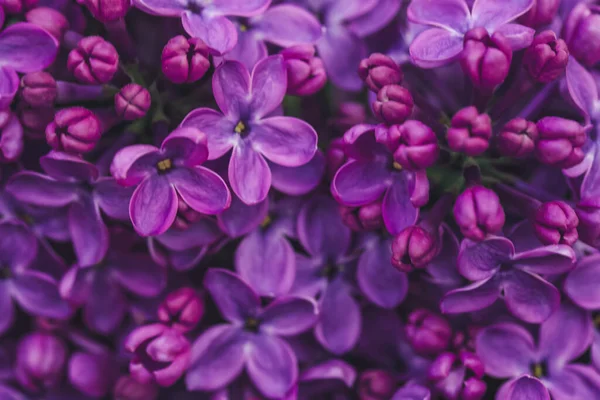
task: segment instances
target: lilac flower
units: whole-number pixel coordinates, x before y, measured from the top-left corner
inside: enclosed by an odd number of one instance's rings
[[[0,222],[0,264],[3,278],[0,282],[0,332],[4,332],[11,327],[15,317],[15,311],[14,302],[33,315],[51,318],[65,319],[70,316],[72,311],[66,302],[60,298],[56,282],[53,278],[46,274],[31,268],[32,263],[37,254],[38,244],[35,236],[20,222]]]
[[[39,71],[49,66],[55,59],[59,45],[54,38],[44,30],[30,23],[16,23],[0,32],[0,110],[8,107],[16,94],[19,87],[19,78],[16,72],[25,73]]]
[[[129,215],[136,231],[143,236],[155,236],[166,232],[175,220],[178,207],[178,195],[194,210],[207,214],[217,214],[230,206],[231,196],[224,182],[217,174],[201,165],[208,158],[208,149],[206,145],[206,136],[196,129],[187,127],[175,130],[163,141],[160,149],[150,145],[134,145],[126,147],[116,154],[111,165],[111,172],[119,184],[126,186],[137,186],[131,198],[129,206]]]
[[[247,19],[242,19],[236,22],[238,43],[223,58],[227,60],[237,60],[251,70],[258,61],[268,56],[267,46],[265,42],[274,44],[283,47],[305,44],[312,44],[320,38],[322,33],[319,21],[310,13],[301,7],[290,4],[280,4],[271,7],[261,14]]]
[[[312,366],[304,370],[299,377],[298,387],[299,385],[298,396],[301,399],[325,398],[331,396],[335,398],[340,397],[344,398],[351,395],[351,390],[356,379],[356,371],[352,366],[341,360],[335,359],[331,359]]]
[[[23,128],[16,115],[8,109],[0,111],[0,163],[8,163],[17,161],[21,156],[24,147]]]
[[[220,55],[228,52],[235,46],[238,40],[237,30],[233,22],[229,20],[226,16],[251,17],[259,15],[267,9],[271,1],[267,0],[219,0],[215,1],[205,0],[191,0],[187,1],[171,0],[137,0],[133,3],[142,10],[155,15],[174,17],[180,16],[185,30],[190,36],[202,39],[215,53]]]
[[[589,347],[592,334],[591,320],[585,311],[565,303],[548,320],[541,324],[537,343],[527,330],[515,323],[501,323],[484,328],[478,335],[476,341],[477,353],[483,362],[487,374],[496,378],[511,378],[498,390],[497,398],[512,400],[527,398],[549,399],[548,390],[554,399],[591,399],[600,397],[600,377],[590,366],[572,363]]]
[[[131,194],[131,189],[120,188],[112,178],[100,177],[96,167],[77,156],[56,152],[52,152],[40,158],[40,164],[47,175],[30,171],[25,171],[15,174],[7,185],[7,190],[18,200],[33,206],[58,209],[68,206],[68,222],[69,230],[79,265],[84,266],[94,265],[103,259],[108,247],[108,231],[101,214],[101,210],[110,217],[123,220],[127,218],[127,203]]]
[[[192,348],[191,365],[186,377],[186,383],[189,390],[215,390],[232,382],[245,368],[250,378],[261,393],[267,397],[280,398],[284,396],[296,381],[298,377],[298,369],[296,357],[292,349],[280,336],[296,335],[310,328],[316,322],[317,314],[316,304],[308,299],[292,296],[279,298],[266,307],[261,307],[259,296],[242,280],[236,274],[220,269],[210,269],[205,276],[204,285],[211,295],[222,315],[229,322],[213,326],[207,330],[197,339]]]
[[[448,292],[442,300],[441,308],[444,313],[457,313],[474,311],[489,307],[499,298],[503,298],[509,311],[518,318],[531,323],[540,323],[547,319],[558,307],[560,300],[559,291],[538,274],[549,275],[564,273],[572,269],[575,259],[574,251],[568,245],[557,245],[543,246],[519,251],[515,250],[515,244],[508,238],[496,236],[490,236],[478,243],[464,238],[458,257],[458,271],[465,277],[474,282],[468,286]],[[517,237],[515,243],[524,239]]]
[[[338,170],[332,182],[331,189],[334,197],[343,204],[349,206],[361,206],[370,203],[383,197],[383,217],[388,231],[393,234],[398,234],[405,228],[414,224],[417,220],[419,213],[419,207],[427,203],[428,199],[429,185],[426,175],[424,171],[409,172],[398,168],[398,164],[393,162],[392,154],[383,145],[376,142],[373,133],[379,129],[371,125],[357,125],[344,134],[344,139],[350,160]]]
[[[517,50],[527,47],[533,41],[534,30],[528,27],[511,22],[532,8],[533,0],[509,0],[505,2],[498,2],[494,0],[476,0],[470,10],[466,0],[444,0],[434,4],[426,0],[412,0],[407,12],[409,20],[415,23],[427,25],[432,27],[422,32],[415,38],[410,46],[410,53],[412,61],[421,68],[432,68],[444,65],[456,59],[463,49],[463,38],[470,29],[481,27],[485,28],[490,36],[495,33],[499,33],[507,39],[512,50]]]
[[[286,71],[282,56],[273,56],[261,60],[254,68],[251,75],[241,63],[229,61],[217,68],[213,77],[213,92],[217,103],[222,113],[206,108],[200,108],[193,111],[182,122],[182,127],[194,127],[206,133],[209,159],[213,160],[221,157],[232,149],[228,173],[230,183],[234,192],[245,203],[250,205],[258,203],[266,198],[272,179],[271,171],[265,158],[276,164],[288,167],[296,167],[308,163],[316,153],[317,134],[309,124],[296,118],[278,116],[268,117],[281,103],[286,91]]]

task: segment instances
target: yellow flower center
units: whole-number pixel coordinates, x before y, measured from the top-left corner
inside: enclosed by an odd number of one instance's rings
[[[271,224],[272,220],[270,216],[268,214],[261,223],[260,225],[264,228]]]
[[[246,129],[246,128],[245,124],[241,121],[240,120],[236,126],[235,125],[234,131],[239,134],[243,134]]]
[[[392,163],[394,169],[398,170],[402,170],[402,167],[398,162],[394,161],[393,164]]]
[[[162,160],[157,163],[157,167],[159,171],[166,171],[172,168],[172,161],[169,159],[165,159],[163,160]]]

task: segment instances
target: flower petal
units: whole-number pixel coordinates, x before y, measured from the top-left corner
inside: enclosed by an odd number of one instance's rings
[[[344,27],[335,25],[329,27],[325,31],[322,37],[316,43],[319,55],[322,59],[327,71],[327,75],[335,85],[345,90],[354,91],[358,91],[362,87],[363,83],[356,72],[360,62],[367,54],[366,47],[363,41]]]
[[[250,75],[247,69],[240,63],[236,61],[227,61],[216,68],[212,81],[214,97],[220,109],[227,118],[236,124],[240,117],[247,113],[250,96]]]
[[[234,192],[243,202],[249,205],[257,204],[266,198],[271,184],[271,172],[264,158],[247,143],[241,141],[234,149],[230,160],[228,173],[229,177],[229,181]]]
[[[247,317],[256,317],[260,306],[260,299],[257,294],[249,285],[234,273],[227,270],[214,268],[207,271],[204,278],[204,286],[210,293],[219,310],[224,318],[232,323],[237,322],[237,323],[244,322]]]
[[[163,175],[155,175],[146,179],[137,187],[132,196],[129,207],[130,218],[137,233],[143,236],[153,236],[162,234],[171,226],[176,216],[178,204],[177,195],[175,188],[169,184],[168,179]]]
[[[47,176],[36,172],[28,171],[22,171],[12,176],[5,188],[18,200],[31,205],[49,207],[59,207],[66,206],[77,199],[76,185],[70,183],[57,181]]]
[[[12,325],[14,321],[15,316],[15,312],[10,290],[9,283],[5,282],[0,282],[0,333],[5,333]]]
[[[229,236],[233,238],[240,237],[252,231],[260,225],[265,219],[268,213],[269,203],[267,199],[254,205],[248,205],[243,202],[235,195],[233,194],[231,206],[216,217],[220,228]]]
[[[564,291],[576,304],[585,309],[591,310],[600,309],[600,291],[596,289],[600,286],[600,255],[592,255],[582,259],[578,262],[577,267],[567,275],[564,284]]]
[[[343,204],[349,206],[361,206],[372,202],[382,197],[389,185],[389,180],[390,174],[384,164],[372,161],[350,161],[341,167],[337,172],[333,180],[331,188],[332,193],[337,200]]]
[[[223,235],[221,231],[214,220],[210,218],[202,218],[193,223],[184,230],[175,228],[169,230],[155,239],[165,246],[170,250],[182,251],[209,245],[213,243]]]
[[[38,251],[38,243],[36,238],[30,230],[22,223],[10,221],[5,221],[0,223],[0,265],[7,267],[13,270],[21,270],[29,267],[35,258]]]
[[[242,1],[236,0],[214,0],[211,6],[211,10],[225,15],[248,17],[261,14],[266,10],[270,3],[270,0],[246,0]]]
[[[237,329],[229,325],[216,325],[205,331],[192,345],[190,366],[186,375],[186,385],[189,390],[203,390],[210,391],[218,389],[227,385],[231,382],[241,373],[244,366],[244,349],[245,341]]]
[[[131,186],[139,184],[143,179],[149,175],[151,166],[154,162],[159,160],[159,149],[151,145],[139,144],[125,147],[117,152],[114,157],[110,169],[111,173],[118,183],[125,186]]]
[[[214,172],[201,166],[197,166],[192,168],[175,168],[171,173],[167,174],[168,181],[174,186],[181,197],[191,208],[201,213],[212,215],[220,213],[231,204],[231,195],[228,188],[222,178]]]
[[[481,242],[475,242],[465,238],[462,242],[457,261],[459,272],[468,279],[474,281],[488,278],[494,275],[500,269],[501,265],[509,260],[514,252],[514,247],[511,241],[503,237],[492,236]]]
[[[186,11],[182,15],[182,24],[185,31],[192,37],[200,38],[216,55],[221,55],[226,53],[232,49],[237,43],[237,30],[234,24],[227,18],[223,16],[209,16],[204,13],[202,15]]]
[[[498,399],[511,399],[518,400],[516,399],[539,400],[550,400],[550,395],[548,390],[540,380],[534,377],[527,375],[525,375],[505,383],[498,392]]]
[[[75,202],[69,207],[68,221],[71,238],[78,262],[80,266],[85,267],[94,265],[102,261],[108,249],[109,241],[109,236],[108,229],[103,220],[98,208],[89,196],[86,196]]]
[[[252,124],[252,132],[250,138],[253,148],[274,163],[289,167],[295,167],[303,165],[309,162],[314,155],[317,149],[317,134],[313,127],[307,123],[299,119],[290,117],[272,117]]]
[[[572,100],[585,117],[589,117],[593,111],[598,100],[598,90],[594,78],[574,57],[570,56],[566,68],[566,80],[568,92]]]
[[[136,7],[140,8],[146,12],[155,15],[169,17],[173,17],[180,16],[186,9],[187,3],[183,1],[165,0],[134,0]]]
[[[376,240],[364,250],[359,259],[358,263],[357,278],[358,284],[361,290],[370,301],[380,307],[392,309],[399,305],[404,299],[408,292],[408,279],[405,273],[398,270],[392,266],[390,261],[392,256],[390,242],[386,240]]]
[[[237,271],[243,279],[247,281],[254,290],[261,296],[276,297],[288,293],[294,282],[296,266],[294,250],[286,238],[272,230],[263,231],[257,230],[245,237],[239,245],[235,253],[235,265]]]
[[[111,277],[127,290],[139,296],[146,297],[152,297],[158,295],[166,285],[166,270],[153,262],[150,258],[145,255],[130,253],[118,255],[113,262],[114,266],[111,270]]]
[[[463,0],[437,0],[434,4],[429,0],[412,0],[407,10],[407,16],[411,22],[424,25],[428,25],[455,31],[460,33],[464,33],[469,29],[470,15],[468,4]]]
[[[125,316],[127,303],[122,291],[115,283],[111,282],[107,274],[100,273],[96,275],[91,287],[91,291],[84,309],[84,318],[87,326],[91,329],[97,332],[105,335],[113,332],[119,325]]]
[[[570,246],[564,245],[551,245],[549,246],[539,247],[535,249],[515,254],[513,258],[513,263],[520,268],[530,272],[541,274],[561,274],[570,271],[574,266],[576,258],[574,251]]]
[[[491,306],[497,299],[500,294],[500,288],[497,280],[493,278],[489,278],[474,283],[465,287],[449,291],[442,299],[440,304],[440,308],[443,313],[453,314],[469,312],[481,310]]]
[[[454,60],[459,55],[463,48],[463,39],[462,35],[440,28],[433,28],[421,32],[412,42],[409,48],[409,52],[413,63],[422,68],[433,68],[448,64]]]
[[[513,51],[521,50],[529,46],[532,42],[535,34],[535,30],[526,26],[521,25],[513,23],[509,23],[498,27],[495,31],[503,35],[505,39],[507,39],[508,43]]]
[[[536,275],[519,270],[513,269],[511,273],[506,275],[501,285],[507,307],[512,314],[526,322],[533,323],[540,323],[546,320],[558,307],[560,303],[560,295],[558,290],[551,284]]]
[[[318,150],[308,163],[298,167],[286,167],[272,163],[269,165],[272,173],[272,186],[279,191],[292,196],[299,196],[308,193],[317,187],[322,180],[325,170],[325,158],[322,152]]]
[[[259,31],[264,40],[275,44],[282,47],[290,47],[296,45],[313,43],[321,37],[322,32],[321,25],[314,15],[302,8],[298,6],[290,4],[283,4],[270,7],[266,12],[252,21],[254,28]]]
[[[181,166],[192,167],[204,163],[208,158],[207,137],[204,131],[196,127],[186,126],[180,126],[168,135],[163,141],[161,145],[161,150],[170,158],[174,159],[176,165]]]
[[[472,14],[473,26],[478,27],[485,27],[491,33],[497,28],[514,20],[528,11],[534,5],[534,0],[513,0],[506,2],[499,2],[495,0],[475,0],[472,7]]]
[[[536,354],[535,344],[531,335],[525,328],[513,323],[500,323],[495,325],[489,326],[481,330],[476,337],[476,348],[477,354],[485,366],[486,373],[496,378],[508,378],[529,372],[531,362],[535,360]]]
[[[66,302],[60,297],[57,284],[52,278],[42,273],[35,271],[26,271],[21,273],[16,274],[11,281],[11,290],[13,297],[27,312],[37,316],[49,318],[65,319],[71,315],[72,311]]]
[[[269,398],[283,398],[297,380],[298,374],[297,360],[295,354],[289,345],[284,341],[275,336],[257,335],[252,338],[248,351],[246,365],[247,372],[254,384],[262,394]]]
[[[238,25],[238,40],[236,46],[230,51],[223,56],[223,60],[231,60],[238,61],[244,65],[249,71],[261,60],[268,57],[268,50],[266,45],[260,36],[255,34],[253,30],[241,31]]]
[[[367,12],[349,22],[347,26],[350,31],[362,38],[376,33],[389,24],[398,13],[399,10],[402,5],[402,1],[398,0],[378,0],[377,5]]]
[[[419,209],[414,206],[411,200],[412,195],[410,186],[410,182],[405,173],[394,174],[393,180],[384,197],[382,205],[382,214],[387,230],[393,235],[399,234],[403,230],[408,227],[415,224],[419,215]]]
[[[22,153],[24,144],[23,139],[23,128],[17,117],[14,114],[10,116],[8,121],[1,131],[0,136],[0,161],[7,162],[13,162],[18,160]]]
[[[51,151],[40,158],[40,165],[46,174],[55,179],[60,181],[77,182],[89,182],[97,180],[99,176],[99,170],[95,165],[85,160],[80,156],[57,151]]]
[[[131,198],[134,191],[134,187],[122,187],[112,178],[105,177],[99,179],[94,185],[94,189],[93,196],[95,201],[103,212],[107,214],[109,217],[121,220],[129,220],[129,213],[128,206]]]
[[[0,110],[4,110],[8,108],[12,102],[19,88],[20,81],[17,73],[14,69],[9,66],[0,66]]]
[[[251,87],[251,102],[249,107],[253,120],[260,120],[277,108],[282,102],[286,92],[287,86],[287,71],[282,55],[274,55],[263,59],[257,63],[252,71],[250,89]]]
[[[264,309],[260,316],[261,322],[261,331],[277,336],[291,336],[299,334],[309,329],[317,322],[318,316],[317,304],[311,299],[300,297],[280,297]]]
[[[49,66],[54,61],[57,54],[58,46],[57,42],[52,35],[35,25],[30,23],[16,23],[4,29],[0,35],[0,65],[4,65],[22,73],[26,73],[39,71]]]
[[[182,127],[190,126],[198,129],[206,134],[208,150],[208,159],[213,160],[221,157],[233,147],[237,140],[234,130],[236,123],[226,118],[220,113],[214,110],[206,108],[199,108],[190,112],[185,118],[181,124]]]

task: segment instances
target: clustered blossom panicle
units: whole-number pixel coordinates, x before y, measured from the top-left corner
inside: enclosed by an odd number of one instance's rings
[[[600,399],[600,7],[589,0],[2,0],[0,8],[0,400],[188,400],[583,400]]]

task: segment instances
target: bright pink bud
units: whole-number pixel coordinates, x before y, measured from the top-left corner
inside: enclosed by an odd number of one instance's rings
[[[53,8],[45,7],[38,7],[27,12],[26,16],[26,20],[44,29],[53,36],[60,42],[62,40],[65,33],[69,28],[69,23],[66,17],[61,13]]]
[[[573,245],[577,241],[578,237],[577,229],[579,220],[574,210],[567,204],[561,201],[553,201],[542,204],[537,210],[533,219],[533,225],[536,235],[542,243],[546,245],[561,244]]]
[[[201,319],[204,313],[204,303],[193,288],[185,287],[170,293],[160,305],[157,312],[160,321],[182,332],[186,332],[194,329]]]
[[[165,76],[171,81],[178,84],[194,82],[202,78],[210,67],[209,54],[208,48],[204,42],[197,38],[192,38],[186,39],[184,36],[180,35],[172,38],[163,49],[161,60],[162,60],[162,70]]]
[[[92,150],[101,136],[101,125],[99,120],[93,112],[83,107],[72,107],[58,111],[53,120],[46,128],[46,140],[51,147],[56,150],[74,154],[79,154],[88,152]]]
[[[320,58],[314,56],[315,50],[312,45],[298,45],[283,50],[281,54],[284,58],[287,70],[288,84],[287,89],[287,93],[291,95],[302,96],[308,96],[317,92],[325,85],[327,78],[323,62]]]
[[[492,133],[491,120],[488,114],[482,113],[481,115],[473,105],[462,109],[455,114],[451,121],[451,126],[447,132],[447,141],[450,149],[457,152],[461,152],[469,156],[476,156],[481,154],[487,150]]]
[[[497,147],[499,151],[503,156],[514,157],[524,157],[529,155],[535,150],[535,142],[538,137],[537,127],[535,123],[521,118],[515,118],[507,123],[497,137]]]
[[[412,113],[413,107],[414,105],[412,97],[409,91],[401,86],[394,84],[385,86],[377,93],[377,100],[372,104],[373,112],[378,119],[388,125],[403,123]]]
[[[151,105],[151,96],[148,90],[138,84],[130,83],[123,87],[115,96],[115,110],[118,116],[125,120],[132,121],[144,117]]]
[[[48,73],[43,71],[42,71],[25,74],[21,80],[21,98],[28,104],[33,107],[37,107],[52,106],[57,96],[57,84],[53,76]]]
[[[394,239],[392,243],[392,265],[404,272],[409,272],[416,268],[423,268],[427,266],[432,259],[436,256],[439,251],[439,241],[432,233],[422,227],[417,225],[413,225],[404,229]]]
[[[585,128],[575,121],[558,117],[543,117],[537,124],[539,138],[536,144],[536,156],[542,163],[564,169],[572,167],[583,161],[584,153],[582,149],[586,139],[586,132]]]
[[[569,57],[569,51],[565,42],[561,39],[557,39],[556,34],[552,31],[548,30],[537,35],[529,47],[525,52],[523,60],[523,65],[531,77],[537,81],[543,83],[551,82],[561,76],[565,72]]]
[[[398,138],[399,144],[394,153],[394,159],[404,168],[412,171],[425,169],[435,164],[439,155],[439,147],[436,135],[431,128],[419,121],[415,120],[410,120],[401,125],[394,125],[389,128],[391,136]]]
[[[361,78],[366,84],[370,90],[376,93],[384,86],[392,84],[401,84],[403,77],[403,75],[397,63],[389,57],[380,53],[373,53],[367,58],[363,59],[359,65],[358,73]]]
[[[439,315],[426,309],[417,309],[409,314],[408,321],[405,327],[405,332],[408,340],[413,348],[418,354],[430,356],[436,355],[445,350],[449,346],[452,335],[452,328],[446,319]]]
[[[492,190],[479,185],[474,185],[464,190],[457,198],[454,207],[454,217],[463,235],[471,240],[480,241],[484,239],[488,234],[494,234],[500,232],[505,222],[505,214],[497,194]]]
[[[99,36],[89,36],[80,40],[76,48],[69,53],[67,61],[67,67],[77,80],[83,83],[92,84],[101,84],[108,83],[113,77],[118,69],[119,61],[119,57],[117,51],[113,45]]]

